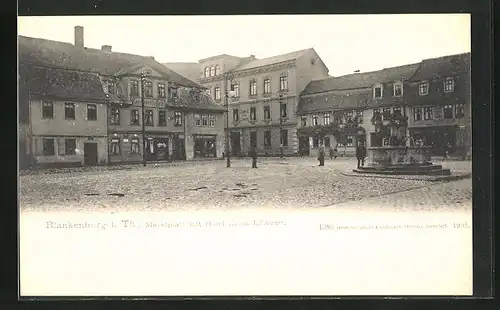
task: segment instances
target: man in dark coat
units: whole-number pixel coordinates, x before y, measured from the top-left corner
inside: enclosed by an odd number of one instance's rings
[[[364,142],[359,142],[356,148],[357,166],[357,168],[361,168],[359,167],[364,166],[364,163],[366,155],[366,149],[363,143]]]
[[[252,147],[250,151],[250,155],[252,158],[252,168],[257,168],[257,153],[255,147]]]
[[[319,161],[319,166],[324,166],[325,154],[325,150],[323,146],[320,146],[319,149],[318,159]]]

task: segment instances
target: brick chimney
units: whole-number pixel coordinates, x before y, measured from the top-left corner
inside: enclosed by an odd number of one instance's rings
[[[81,26],[75,26],[75,36],[74,38],[75,42],[75,46],[82,48],[84,47],[84,28]]]
[[[112,52],[112,46],[108,45],[103,45],[101,49],[103,50],[101,51]]]

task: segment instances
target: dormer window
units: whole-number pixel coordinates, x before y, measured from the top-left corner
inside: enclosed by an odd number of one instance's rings
[[[206,67],[204,73],[205,71],[204,75],[205,77],[209,77],[210,75],[210,71],[209,67]]]
[[[108,94],[110,94],[114,95],[115,93],[114,84],[113,82],[109,82],[108,85]]]
[[[217,65],[215,67],[215,73],[216,77],[218,75],[220,75],[220,67],[221,66]]]
[[[421,82],[419,85],[418,90],[419,88],[419,95],[421,96],[428,95],[429,86],[428,82]]]
[[[381,84],[380,84],[373,86],[373,97],[377,99],[378,98],[382,98],[383,94],[383,88]]]
[[[210,69],[210,76],[215,76],[215,68],[213,65]]]
[[[444,91],[447,92],[453,92],[454,90],[454,82],[453,78],[447,78],[444,82]]]
[[[399,82],[398,82],[393,85],[393,96],[396,97],[401,97],[403,94],[403,83]]]

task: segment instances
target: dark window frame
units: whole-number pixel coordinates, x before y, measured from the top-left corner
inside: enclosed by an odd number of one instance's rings
[[[174,111],[174,127],[182,127],[183,125],[183,119],[182,112],[180,111]]]
[[[318,126],[319,124],[319,119],[317,114],[313,114],[312,117],[312,126]]]
[[[111,108],[110,111],[110,124],[115,125],[120,125],[120,120],[121,122],[120,115],[120,110],[117,108]]]
[[[95,104],[87,104],[87,121],[97,121],[98,119],[97,109],[97,105]],[[92,114],[92,118],[91,116]]]
[[[161,127],[166,127],[167,125],[167,119],[166,110],[164,110],[160,109],[159,111],[158,109],[158,126]]]
[[[461,119],[465,117],[465,104],[461,103],[459,103],[454,105],[454,117],[457,119]]]
[[[131,80],[130,83],[130,96],[134,97],[138,97],[139,95],[139,81],[137,80]]]
[[[75,120],[76,116],[75,105],[74,103],[66,103],[64,104],[65,110],[65,119],[68,120]],[[68,112],[70,112],[70,115],[68,115]]]
[[[144,97],[148,98],[152,98],[153,96],[153,85],[152,81],[144,81],[143,83],[144,93]]]
[[[256,107],[250,107],[249,120],[252,121],[256,121]]]
[[[280,133],[280,146],[287,147],[288,145],[288,130],[286,129],[282,129]]]
[[[272,144],[272,134],[270,130],[266,130],[265,132],[264,130],[264,148],[271,148]]]
[[[55,154],[55,139],[53,138],[43,138],[42,143],[43,144],[42,151],[43,156],[54,156]]]
[[[420,82],[418,86],[418,92],[420,96],[423,96],[428,95],[429,91],[429,83],[427,82]]]
[[[331,121],[330,117],[330,113],[324,113],[323,116],[323,124],[325,125],[329,125]]]
[[[233,120],[234,122],[238,122],[239,120],[239,109],[233,109]]]
[[[145,126],[154,126],[154,111],[150,109],[149,109],[145,111]]]
[[[53,119],[54,117],[54,103],[51,101],[43,101],[42,104],[42,118],[45,119]]]
[[[74,138],[66,138],[65,141],[65,155],[76,155],[76,150],[77,148],[76,143],[76,139]],[[70,141],[74,143],[72,148],[67,145],[69,145],[71,146],[69,142],[71,142]]]
[[[301,116],[301,126],[303,127],[307,126],[307,116]]]
[[[443,119],[453,119],[454,117],[454,108],[452,104],[446,104],[442,106],[443,112]]]
[[[264,120],[271,120],[271,114],[270,107],[271,106],[267,105],[263,107],[263,112]]]
[[[421,121],[423,118],[422,108],[420,107],[414,107],[413,110],[413,120],[416,121]]]
[[[121,139],[117,138],[112,138],[111,140],[110,147],[110,151],[111,155],[121,155]]]
[[[130,140],[130,153],[133,154],[141,154],[140,140],[138,138],[134,138]]]
[[[131,110],[130,125],[135,126],[141,125],[140,124],[140,113],[138,109],[133,109]]]
[[[423,110],[423,119],[426,120],[433,120],[433,108],[431,107],[424,107]]]

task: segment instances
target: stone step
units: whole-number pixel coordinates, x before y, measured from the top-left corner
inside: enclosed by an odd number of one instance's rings
[[[359,173],[370,174],[393,175],[429,175],[433,176],[442,175],[451,175],[451,173],[450,169],[441,169],[443,168],[428,170],[390,170],[380,169],[376,170],[364,169],[363,167],[358,169],[354,169],[353,172]]]
[[[388,170],[393,171],[403,170],[408,171],[416,171],[423,170],[427,171],[432,170],[437,170],[442,169],[441,165],[426,164],[424,165],[399,165],[379,166],[375,165],[362,167],[364,169],[371,171],[385,170],[388,171]]]

